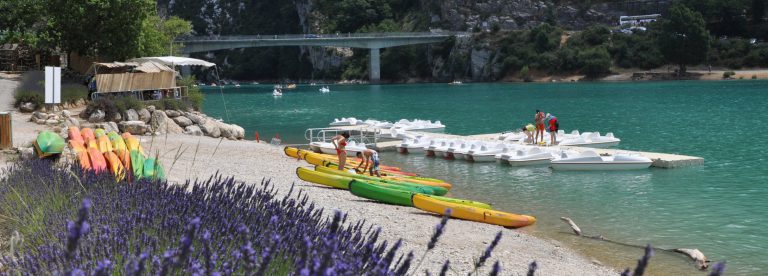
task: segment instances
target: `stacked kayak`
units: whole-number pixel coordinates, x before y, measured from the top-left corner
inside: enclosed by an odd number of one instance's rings
[[[332,188],[348,190],[354,195],[379,202],[394,205],[413,207],[429,212],[442,215],[448,208],[452,210],[450,217],[509,227],[521,227],[534,224],[536,220],[533,216],[515,214],[494,210],[486,203],[442,196],[447,193],[451,185],[437,179],[419,177],[415,174],[390,174],[381,178],[364,174],[359,174],[349,170],[339,170],[336,157],[329,156],[295,148],[287,147],[283,150],[286,155],[295,158],[302,159],[315,166],[314,170],[302,167],[297,168],[296,173],[300,179]],[[400,168],[386,167],[388,172],[400,172]]]
[[[139,140],[128,133],[119,134],[115,132],[107,132],[102,129],[93,130],[89,128],[79,129],[75,127],[68,128],[69,140],[68,144],[76,154],[79,163],[82,168],[86,170],[92,170],[98,173],[108,171],[112,174],[119,180],[127,178],[131,180],[144,178],[151,179],[165,179],[164,171],[155,158],[147,158],[141,145]]]
[[[66,145],[66,143],[62,137],[57,134],[50,131],[43,131],[38,134],[36,139],[33,143],[39,157],[42,158],[53,155],[62,153],[63,150]]]

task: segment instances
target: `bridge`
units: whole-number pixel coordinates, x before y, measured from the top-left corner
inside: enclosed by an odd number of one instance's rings
[[[369,75],[371,82],[378,82],[380,78],[380,49],[384,48],[408,45],[438,43],[452,36],[467,36],[467,33],[457,32],[415,32],[413,33],[373,33],[321,34],[289,35],[259,35],[237,36],[198,36],[179,38],[175,42],[183,43],[182,54],[188,54],[198,52],[205,52],[226,49],[230,49],[254,47],[297,46],[344,47],[351,48],[364,48],[370,50]]]

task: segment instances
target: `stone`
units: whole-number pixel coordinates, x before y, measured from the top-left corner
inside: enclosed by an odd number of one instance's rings
[[[140,120],[146,123],[149,123],[151,118],[151,114],[149,110],[147,109],[142,109],[138,111],[138,115],[139,119]]]
[[[156,107],[154,105],[150,105],[145,108],[150,112],[153,113],[156,111]]]
[[[34,148],[20,148],[19,151],[20,155],[20,159],[25,160],[30,160],[34,158],[35,157],[35,153]]]
[[[100,110],[95,110],[97,111],[92,112],[89,118],[88,119],[89,122],[94,123],[98,123],[103,122],[105,117],[105,113],[104,112]]]
[[[173,118],[173,121],[181,127],[186,127],[192,125],[193,123],[190,119],[184,116],[178,116]]]
[[[64,123],[64,126],[68,128],[72,126],[79,128],[80,128],[80,121],[77,119],[73,117],[69,117],[71,118],[67,118]]]
[[[122,121],[122,117],[120,113],[118,112],[114,112],[116,113],[113,113],[112,117],[112,121],[117,122],[118,122]]]
[[[199,126],[195,125],[190,125],[185,128],[184,134],[196,136],[202,136],[203,134],[203,133]]]
[[[33,121],[37,119],[46,119],[48,118],[48,114],[44,112],[43,112],[36,111],[32,113],[32,115],[31,120]]]
[[[68,110],[64,110],[61,112],[61,116],[65,118],[70,118],[71,116],[71,112]]]
[[[184,129],[177,125],[172,119],[168,118],[164,111],[157,111],[152,113],[150,124],[154,134],[178,134],[183,133]]]
[[[50,120],[59,120],[62,118],[59,116],[54,114],[50,114],[52,115],[49,115],[47,119]]]
[[[141,121],[123,121],[118,124],[119,129],[123,132],[128,132],[135,135],[141,135],[145,134],[148,130],[148,127],[145,122]]]
[[[205,120],[202,124],[198,124],[198,125],[201,129],[205,135],[215,138],[217,138],[221,136],[221,134],[218,123],[216,121],[212,120]]]
[[[235,140],[244,138],[244,130],[242,127],[232,124],[228,124],[219,122],[220,133],[221,137],[223,137]]]
[[[135,121],[140,120],[139,116],[137,111],[133,109],[128,109],[125,113],[125,120],[130,121]]]
[[[186,113],[185,116],[189,119],[196,124],[201,125],[205,123],[205,118],[193,113]]]
[[[105,123],[96,124],[95,127],[97,128],[101,128],[105,130],[105,132],[110,133],[108,132],[114,131],[118,133],[120,133],[120,128],[119,128],[117,123],[113,122],[103,122]]]
[[[48,120],[44,119],[35,119],[35,123],[42,125],[46,124],[46,121]]]
[[[25,102],[20,104],[19,109],[22,112],[32,112],[36,110],[37,108],[37,106],[33,103],[29,102]]]
[[[181,112],[176,110],[166,110],[165,112],[168,117],[173,118],[177,117],[181,115]]]
[[[50,120],[46,120],[45,123],[46,125],[53,126],[59,124],[59,121],[58,120],[48,119]]]

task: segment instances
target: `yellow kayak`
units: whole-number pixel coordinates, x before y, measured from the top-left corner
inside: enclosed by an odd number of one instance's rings
[[[124,138],[124,141],[129,151],[133,151],[135,150],[142,154],[142,155],[146,156],[140,143],[138,139],[134,137],[130,136],[128,138]]]
[[[444,201],[419,194],[415,194],[412,199],[414,207],[425,211],[443,215],[447,209],[452,209],[451,217],[467,220],[480,222],[508,227],[523,227],[536,223],[536,218],[532,216],[515,214],[458,204]]]
[[[351,178],[328,174],[312,170],[303,167],[299,167],[296,169],[296,173],[299,178],[305,181],[319,184],[328,186],[339,189],[349,189],[349,184],[354,180]]]
[[[97,138],[97,143],[99,151],[103,153],[111,152],[113,151],[112,144],[112,143],[106,135],[102,135]]]
[[[122,180],[125,176],[125,169],[121,161],[118,156],[114,153],[110,151],[110,152],[105,153],[104,156],[106,161],[107,167],[115,176],[118,181]],[[101,136],[104,137],[106,136]]]

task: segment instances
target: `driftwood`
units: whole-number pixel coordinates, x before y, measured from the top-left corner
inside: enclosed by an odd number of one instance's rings
[[[683,248],[671,249],[657,248],[653,248],[657,250],[673,252],[682,254],[687,256],[692,259],[695,263],[696,268],[700,270],[704,270],[708,268],[710,262],[704,254],[700,250],[696,249],[691,249]],[[632,245],[614,241],[608,239],[601,235],[594,236],[590,236],[584,235],[581,229],[577,226],[573,220],[567,217],[562,217],[560,218],[563,222],[567,223],[574,233],[576,235],[582,237],[599,240],[630,246],[642,248],[643,246]]]

